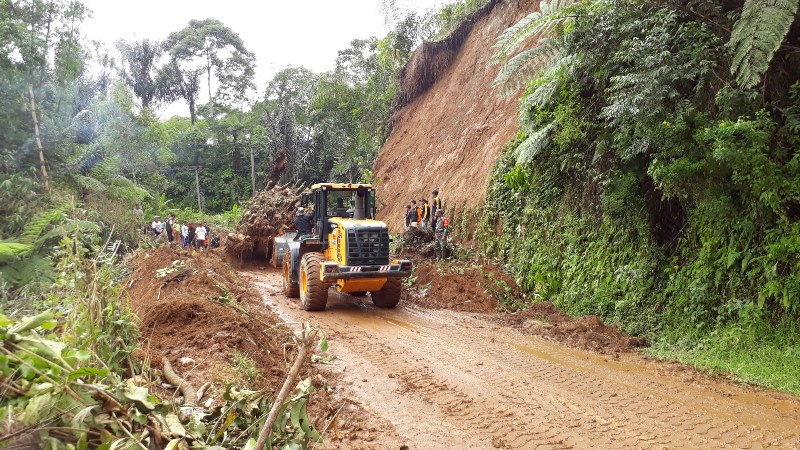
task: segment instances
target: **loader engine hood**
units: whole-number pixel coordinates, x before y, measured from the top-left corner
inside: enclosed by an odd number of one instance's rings
[[[357,220],[346,218],[331,218],[329,222],[334,225],[331,234],[335,236],[335,242],[340,246],[346,246],[340,249],[344,257],[344,262],[348,265],[389,265],[389,235],[387,225],[383,222],[369,219]]]

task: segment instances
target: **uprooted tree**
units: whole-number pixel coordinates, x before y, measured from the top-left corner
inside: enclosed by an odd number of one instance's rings
[[[296,208],[300,200],[300,194],[304,190],[304,186],[297,184],[286,184],[269,186],[259,192],[244,205],[244,212],[235,232],[227,235],[224,244],[224,249],[227,254],[242,261],[249,260],[260,255],[269,259],[274,238],[293,226]]]

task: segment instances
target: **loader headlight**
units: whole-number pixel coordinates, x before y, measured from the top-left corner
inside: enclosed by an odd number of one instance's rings
[[[401,270],[404,271],[410,271],[412,267],[412,263],[410,261],[408,262],[403,262],[401,265]]]

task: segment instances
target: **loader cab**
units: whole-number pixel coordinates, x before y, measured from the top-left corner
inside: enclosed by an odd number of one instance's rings
[[[313,202],[314,212],[314,218],[316,233],[321,240],[322,249],[326,249],[328,245],[328,236],[335,224],[331,223],[331,218],[341,218],[357,220],[374,220],[376,213],[376,200],[374,187],[369,184],[352,184],[323,183],[312,185],[310,193],[304,194],[302,200],[303,204],[309,204]]]

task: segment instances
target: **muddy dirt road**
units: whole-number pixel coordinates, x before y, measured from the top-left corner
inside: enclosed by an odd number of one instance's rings
[[[340,374],[347,392],[389,429],[378,430],[371,443],[326,443],[327,448],[399,448],[405,444],[411,449],[556,448],[800,448],[800,401],[794,397],[713,380],[662,363],[650,362],[637,355],[623,355],[618,359],[571,349],[496,325],[481,315],[400,306],[392,311],[372,307],[368,297],[360,298],[331,294],[326,312],[305,313],[296,301],[285,298],[280,292],[280,275],[277,271],[253,269],[242,273],[258,286],[266,303],[287,320],[317,323],[326,331],[335,358],[331,367]]]

